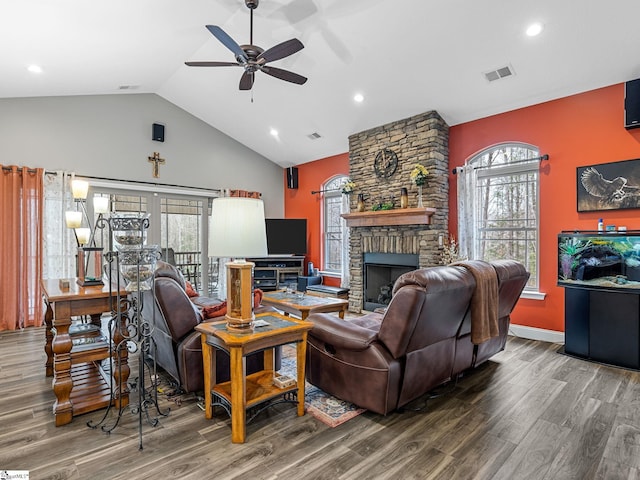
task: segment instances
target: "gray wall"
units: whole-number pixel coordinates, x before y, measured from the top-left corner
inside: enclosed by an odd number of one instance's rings
[[[262,192],[267,217],[284,217],[283,169],[279,166],[155,94],[123,94],[114,95],[18,98],[0,99],[0,164],[39,167],[49,170],[66,170],[81,175],[204,188],[228,188]],[[160,178],[152,178],[152,165],[146,160],[157,150],[166,161],[160,168]],[[165,124],[165,143],[152,141],[151,134],[153,123]]]

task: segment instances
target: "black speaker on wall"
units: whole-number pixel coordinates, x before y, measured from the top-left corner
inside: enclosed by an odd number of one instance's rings
[[[164,142],[165,130],[165,129],[164,125],[154,123],[152,126],[152,140],[162,142]]]
[[[287,170],[287,188],[292,189],[297,189],[298,187],[298,168],[296,167],[289,167]]]
[[[625,128],[629,129],[640,128],[640,79],[636,79],[625,83]]]

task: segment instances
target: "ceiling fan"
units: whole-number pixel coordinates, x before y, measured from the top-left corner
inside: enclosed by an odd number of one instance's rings
[[[239,90],[251,90],[253,86],[255,73],[261,71],[273,77],[293,83],[302,85],[306,82],[307,78],[293,72],[269,66],[266,63],[287,57],[304,48],[302,42],[295,38],[281,43],[271,48],[264,50],[260,47],[253,44],[253,10],[258,7],[259,0],[245,0],[245,4],[250,10],[250,39],[248,45],[240,45],[218,26],[212,25],[206,25],[207,29],[226,47],[234,53],[237,62],[196,61],[184,63],[188,66],[205,67],[238,66],[244,67],[244,72],[240,80]]]

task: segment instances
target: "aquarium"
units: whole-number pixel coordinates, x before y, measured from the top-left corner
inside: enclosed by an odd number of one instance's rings
[[[558,235],[558,286],[574,286],[578,285],[598,288],[635,289],[640,290],[640,230],[613,232],[584,231],[563,232]]]

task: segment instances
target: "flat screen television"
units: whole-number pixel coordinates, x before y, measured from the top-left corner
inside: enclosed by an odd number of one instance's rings
[[[266,227],[267,247],[269,255],[301,255],[307,253],[307,219],[272,219],[266,218]]]

